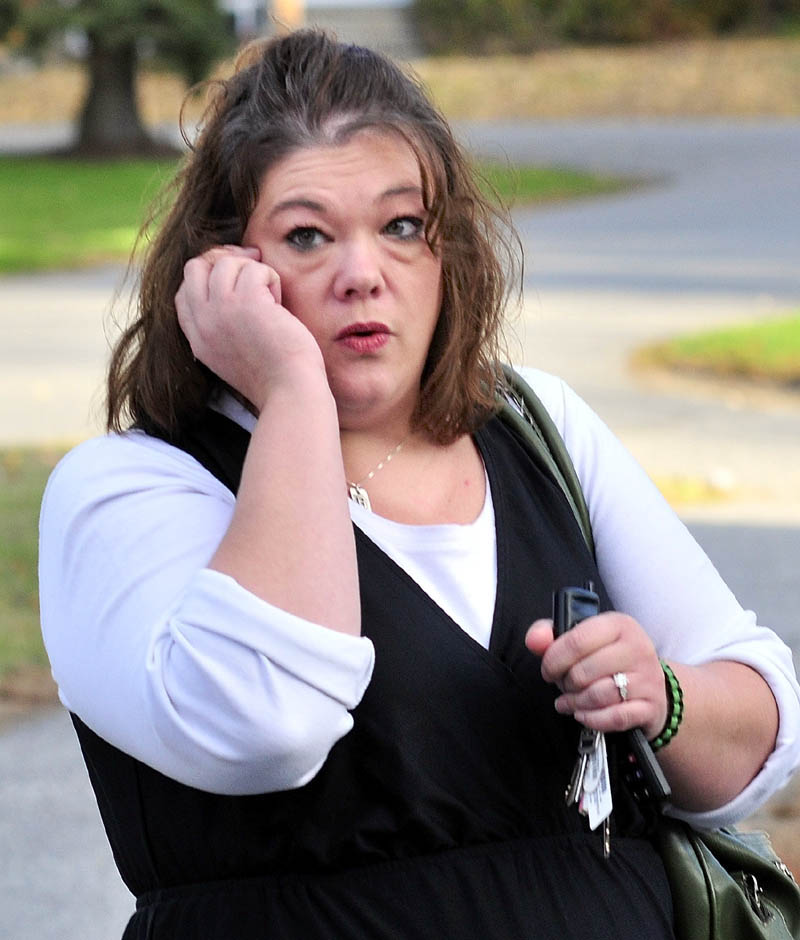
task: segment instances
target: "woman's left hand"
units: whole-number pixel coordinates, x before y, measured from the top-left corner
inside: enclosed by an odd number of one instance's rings
[[[667,717],[667,703],[664,676],[657,653],[647,633],[631,616],[616,612],[607,612],[586,619],[562,636],[554,640],[552,620],[537,620],[528,630],[525,641],[528,648],[542,658],[542,676],[546,681],[556,684],[562,693],[554,703],[561,714],[571,714],[584,726],[604,732],[616,732],[639,726],[649,740],[660,734]],[[628,680],[625,700],[613,677],[620,672]]]

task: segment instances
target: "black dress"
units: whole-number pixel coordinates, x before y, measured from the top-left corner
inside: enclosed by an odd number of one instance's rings
[[[647,838],[631,835],[632,818],[616,810],[611,858],[603,858],[601,839],[562,797],[576,757],[577,724],[554,711],[555,690],[540,679],[539,660],[525,649],[522,636],[534,618],[550,615],[552,591],[561,586],[601,580],[559,488],[534,465],[512,431],[495,418],[475,436],[489,475],[496,515],[498,572],[496,604],[489,650],[474,641],[362,532],[356,531],[364,635],[371,637],[377,653],[373,678],[354,715],[354,729],[335,745],[317,777],[299,789],[253,796],[218,796],[177,783],[105,742],[73,717],[120,875],[138,900],[123,940],[508,940],[526,938],[650,940],[673,937],[671,899],[661,863]],[[246,431],[211,411],[201,424],[177,442],[235,491],[248,439]]]

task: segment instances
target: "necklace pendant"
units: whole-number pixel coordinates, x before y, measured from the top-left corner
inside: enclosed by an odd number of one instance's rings
[[[371,511],[371,506],[368,494],[364,488],[357,484],[351,482],[348,486],[348,491],[350,499],[364,508],[369,511]]]

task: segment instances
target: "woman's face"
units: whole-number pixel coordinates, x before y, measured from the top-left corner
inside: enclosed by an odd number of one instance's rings
[[[424,366],[441,305],[441,262],[428,246],[424,234],[425,217],[419,164],[411,147],[400,136],[371,130],[359,132],[344,145],[308,147],[291,153],[267,172],[243,237],[243,245],[259,247],[263,262],[272,267],[280,277],[283,305],[307,327],[320,346],[343,428],[365,427],[375,423],[406,422],[415,408]]]

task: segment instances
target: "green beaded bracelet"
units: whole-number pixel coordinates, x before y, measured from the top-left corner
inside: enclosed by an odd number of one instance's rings
[[[667,663],[661,659],[660,663],[664,673],[667,698],[669,706],[666,722],[659,735],[650,742],[652,749],[656,751],[668,744],[676,734],[683,718],[684,710],[683,692],[679,682],[673,671]]]

